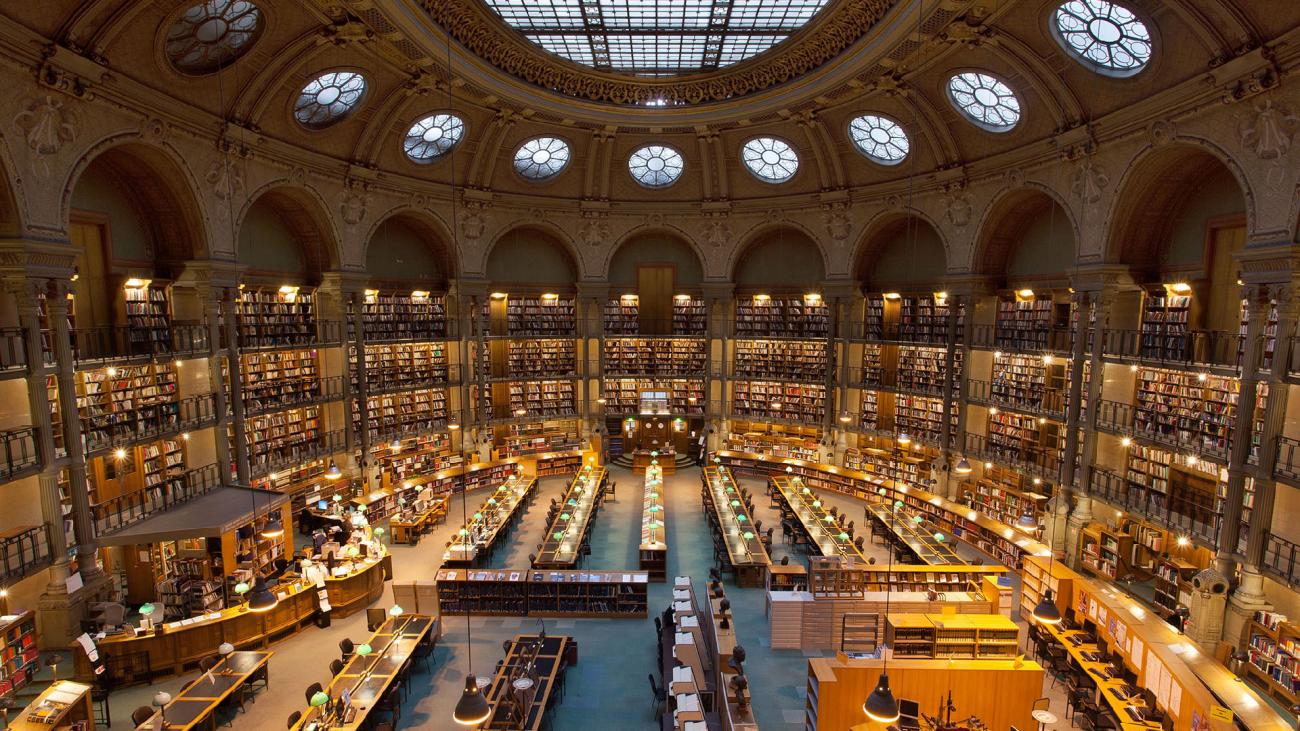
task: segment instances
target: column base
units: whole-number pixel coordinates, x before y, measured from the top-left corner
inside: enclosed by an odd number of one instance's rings
[[[1079,497],[1074,508],[1069,517],[1066,524],[1065,541],[1066,539],[1065,551],[1067,564],[1074,570],[1079,570],[1079,558],[1078,554],[1079,536],[1082,531],[1093,519],[1091,507],[1091,498],[1085,497]]]
[[[81,621],[89,617],[88,605],[94,602],[108,600],[113,581],[101,571],[93,581],[82,572],[84,584],[82,588],[73,594],[67,593],[65,585],[51,583],[37,602],[38,642],[41,649],[56,650],[65,650],[81,632]]]
[[[1234,591],[1230,594],[1224,619],[1223,640],[1236,647],[1242,644],[1245,631],[1256,611],[1265,611],[1274,608],[1264,592],[1264,576],[1255,568],[1243,564],[1240,574],[1240,582]]]

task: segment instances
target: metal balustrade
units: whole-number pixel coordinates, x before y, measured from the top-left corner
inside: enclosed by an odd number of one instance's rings
[[[1107,329],[1102,332],[1102,352],[1107,358],[1159,365],[1206,367],[1238,369],[1243,356],[1244,340],[1240,333],[1217,331],[1193,331],[1177,334],[1150,334],[1137,330]]]
[[[461,384],[463,369],[461,364],[443,364],[438,367],[407,370],[394,373],[391,369],[367,370],[367,390],[370,395],[376,395],[426,389]],[[359,390],[359,380],[353,371],[352,386],[354,391]]]
[[[1294,586],[1300,583],[1300,544],[1270,534],[1265,545],[1262,570],[1272,574],[1283,580],[1289,585]]]
[[[1274,477],[1282,478],[1300,484],[1300,440],[1279,435],[1276,458],[1273,468]]]
[[[187,502],[208,492],[221,485],[220,470],[217,464],[208,464],[167,479],[156,485],[130,493],[118,496],[92,507],[91,512],[97,534],[104,534],[133,524],[151,516]]]
[[[0,584],[7,585],[29,576],[50,564],[49,540],[46,525],[26,527],[0,538]]]
[[[83,416],[81,434],[84,448],[88,456],[129,444],[156,439],[167,435],[196,430],[210,426],[216,422],[215,396],[210,393],[193,396],[173,402],[154,404],[97,416]]]
[[[1062,462],[1060,450],[1045,448],[1033,445],[1000,445],[992,443],[985,434],[966,433],[965,450],[966,455],[989,461],[1009,462],[1022,469],[1049,482],[1060,483]]]
[[[0,480],[12,480],[20,475],[34,473],[39,469],[41,461],[36,442],[37,430],[31,426],[0,431]]]
[[[9,328],[0,328],[0,375],[11,373],[15,374],[25,372],[27,368],[26,338],[25,331],[17,326]]]
[[[1117,433],[1123,435],[1132,435],[1135,411],[1132,405],[1108,400],[1100,400],[1097,406],[1097,428],[1106,431]]]
[[[208,330],[205,324],[172,322],[165,331],[124,326],[77,327],[70,331],[74,363],[79,367],[121,363],[165,361],[172,359],[207,355],[209,351]],[[158,339],[153,336],[164,332],[163,339]]]
[[[1089,494],[1111,504],[1142,515],[1172,530],[1196,537],[1212,544],[1216,544],[1222,527],[1222,515],[1217,509],[1212,496],[1191,493],[1168,495],[1128,480],[1112,471],[1101,468],[1092,468],[1089,486]]]

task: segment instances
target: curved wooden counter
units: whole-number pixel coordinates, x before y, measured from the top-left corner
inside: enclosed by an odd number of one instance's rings
[[[213,655],[220,644],[227,642],[239,649],[267,646],[271,642],[293,634],[315,620],[319,607],[316,587],[293,582],[276,587],[282,598],[274,609],[261,613],[229,608],[183,625],[179,622],[167,623],[157,632],[135,636],[128,634],[106,637],[96,642],[102,663],[114,658],[144,675],[181,672],[196,665],[204,657]],[[382,558],[368,562],[348,575],[326,579],[326,585],[333,618],[343,618],[370,605],[382,596],[385,581],[391,578],[391,556],[387,554]],[[81,646],[74,643],[70,648],[75,660],[76,677],[87,680],[94,677],[92,666]]]

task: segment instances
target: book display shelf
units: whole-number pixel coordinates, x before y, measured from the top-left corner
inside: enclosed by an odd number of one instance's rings
[[[278,287],[242,286],[237,307],[237,324],[241,348],[288,348],[312,345],[317,339],[313,289],[287,285]]]
[[[605,382],[605,408],[608,413],[619,414],[628,414],[639,413],[641,409],[641,392],[646,391],[666,392],[668,396],[668,409],[673,414],[703,414],[705,405],[703,381],[699,379],[667,378],[608,378]]]
[[[1069,322],[1070,302],[1056,302],[1050,293],[1038,294],[1028,290],[1001,297],[997,303],[995,334],[995,345],[1001,349],[1042,353],[1052,344],[1050,334],[1053,329],[1066,330]]]
[[[642,618],[648,615],[648,589],[649,575],[645,572],[562,571],[523,569],[440,569],[436,576],[440,614],[446,615],[599,618]]]
[[[302,349],[244,353],[240,356],[243,395],[246,409],[255,413],[259,413],[318,400],[321,395],[321,384],[318,365],[318,352],[314,349]],[[225,383],[231,383],[227,377]]]
[[[404,435],[420,432],[429,432],[443,427],[447,420],[447,390],[439,388],[392,393],[370,396],[367,400],[368,424],[371,434],[377,436]],[[360,411],[353,408],[353,428],[359,431],[361,427]]]
[[[775,379],[800,382],[823,383],[834,366],[833,358],[829,356],[826,341],[764,340],[750,340],[742,339],[734,341],[733,371],[737,377]]]
[[[950,658],[973,659],[1012,659],[1018,654],[1019,627],[1008,617],[1002,615],[942,614],[890,614],[886,616],[886,636],[894,657],[905,658],[946,659]]]
[[[1209,374],[1147,367],[1140,367],[1138,371],[1134,428],[1139,435],[1158,441],[1173,444],[1181,448],[1214,455],[1226,455],[1230,447],[1240,387],[1239,379]]]
[[[124,311],[129,340],[132,352],[153,353],[165,353],[171,351],[171,312],[169,290],[166,284],[132,278],[124,284]]]
[[[1183,360],[1187,354],[1188,343],[1185,336],[1190,332],[1193,315],[1193,300],[1190,287],[1175,285],[1162,285],[1145,290],[1142,300],[1140,353],[1143,358],[1157,360]]]
[[[826,338],[829,334],[829,310],[819,297],[772,297],[764,295],[738,298],[735,307],[736,338],[784,337],[797,338]]]
[[[783,458],[816,459],[820,444],[821,430],[814,427],[783,426],[767,424],[763,422],[751,422],[737,421],[724,441],[728,449],[744,452],[761,453],[772,457]]]
[[[366,383],[370,393],[390,392],[425,387],[431,383],[444,383],[448,381],[449,370],[447,350],[443,342],[418,342],[414,343],[366,344],[365,351]],[[351,370],[354,388],[358,387],[356,351],[354,347],[349,350]]]
[[[1249,665],[1248,672],[1262,682],[1270,695],[1289,707],[1300,701],[1300,626],[1290,623],[1286,615],[1270,611],[1256,611],[1247,629]]]
[[[176,427],[180,420],[176,366],[170,362],[162,364],[149,364],[78,371],[74,376],[83,443],[88,454],[106,449],[115,443],[131,439],[141,433],[155,433]],[[49,376],[49,391],[58,391],[53,376]]]
[[[948,351],[944,348],[938,348],[911,346],[899,346],[898,350],[896,383],[898,390],[931,395],[941,395],[944,388],[944,375],[947,371],[946,357]],[[959,389],[964,367],[964,349],[954,350],[954,368],[947,376],[955,389]]]
[[[36,624],[35,614],[30,611],[24,611],[16,614],[0,616],[0,696],[9,696],[29,682],[29,669],[34,677],[40,652],[37,647]]]
[[[707,365],[707,341],[699,338],[653,338],[615,337],[605,339],[605,355],[604,370],[607,375],[625,375],[700,376],[705,372]]]
[[[794,384],[765,381],[734,381],[732,388],[732,413],[737,416],[779,419],[807,423],[820,423],[825,417],[826,389],[823,384]]]
[[[1094,523],[1080,531],[1080,564],[1085,570],[1098,576],[1112,580],[1131,577],[1132,573],[1130,558],[1133,554],[1133,537],[1128,533],[1105,524]]]
[[[408,293],[379,290],[366,290],[362,307],[362,322],[367,343],[380,342],[441,340],[447,336],[447,321],[445,297],[424,291],[413,291]]]
[[[247,418],[246,423],[246,433],[250,463],[256,466],[278,461],[288,460],[306,455],[319,442],[320,432],[319,406],[309,406]],[[234,439],[233,426],[230,430],[230,438]]]
[[[911,438],[937,444],[941,439],[942,432],[943,410],[942,400],[930,397],[899,394],[895,397],[894,418],[893,422],[895,431],[908,434]],[[958,409],[954,401],[950,414],[950,420],[953,434],[957,433]]]

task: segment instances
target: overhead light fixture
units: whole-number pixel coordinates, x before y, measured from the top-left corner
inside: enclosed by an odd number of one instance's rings
[[[806,293],[803,298],[806,305],[819,305],[822,301],[822,296],[818,293]]]
[[[900,299],[901,297],[900,293],[896,292],[883,292],[883,298],[887,300],[895,301]]]
[[[413,290],[411,293],[411,298],[416,301],[424,301],[428,300],[430,296],[430,292],[425,290]]]
[[[1121,446],[1126,448],[1132,446],[1132,439],[1128,437],[1122,437],[1120,441]]]
[[[843,423],[847,423],[851,421],[851,416],[847,410],[845,411],[841,411],[839,415],[839,421]]]
[[[1168,290],[1179,295],[1186,295],[1192,293],[1192,286],[1186,282],[1173,282],[1165,285]]]
[[[972,467],[967,458],[963,456],[958,462],[954,469],[957,474],[970,474],[972,471]]]
[[[336,480],[344,476],[341,470],[332,459],[325,473],[325,478],[332,480]]]
[[[502,300],[507,298],[507,293],[503,292],[494,292],[490,295],[492,299],[498,300]]]
[[[757,304],[764,304],[770,302],[771,298],[769,294],[760,294],[762,293],[753,295],[753,301]]]
[[[872,721],[884,724],[890,724],[896,722],[900,717],[900,708],[898,702],[889,686],[888,674],[882,672],[875,687],[864,703],[863,710]]]
[[[1038,605],[1032,610],[1032,615],[1035,620],[1043,624],[1054,625],[1059,624],[1062,620],[1062,616],[1059,608],[1053,599],[1053,592],[1050,588],[1045,590],[1044,594]]]
[[[394,452],[398,452],[402,449],[402,444],[400,439],[395,437],[390,443],[389,446],[390,451]]]
[[[1035,299],[1035,293],[1032,289],[1024,288],[1016,291],[1015,293],[1017,298],[1023,300]]]
[[[126,458],[127,454],[126,450],[123,448],[119,448],[114,451],[114,455],[117,460],[122,460]]]
[[[252,592],[248,601],[248,609],[253,612],[261,613],[269,611],[278,605],[279,600],[277,595],[267,587],[264,579],[259,576],[255,580]]]
[[[491,707],[479,689],[474,674],[470,673],[466,677],[466,681],[462,695],[455,707],[453,714],[453,720],[458,724],[464,726],[478,726],[486,722],[491,714]]]
[[[126,280],[124,284],[125,288],[138,289],[148,287],[152,280],[137,278],[132,277]]]
[[[673,298],[678,302],[688,302],[691,300],[691,296],[688,294],[678,294]]]
[[[901,432],[896,438],[897,443],[900,445],[905,446],[911,443],[911,439],[906,432]]]
[[[277,538],[283,535],[285,531],[280,515],[276,512],[272,512],[267,522],[263,527],[261,531],[261,535],[266,538]]]
[[[544,293],[540,296],[541,302],[552,303],[557,302],[559,298],[559,295],[554,293]]]

